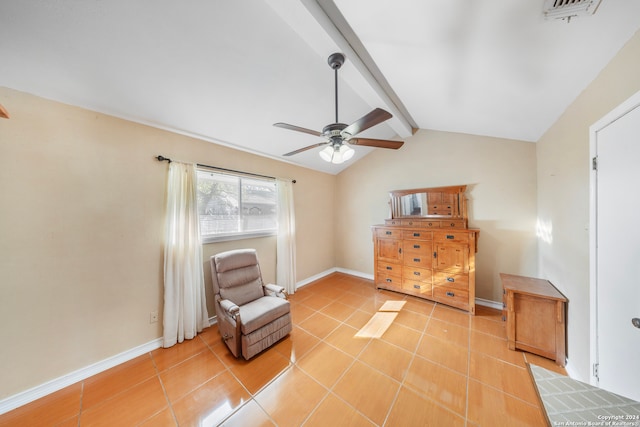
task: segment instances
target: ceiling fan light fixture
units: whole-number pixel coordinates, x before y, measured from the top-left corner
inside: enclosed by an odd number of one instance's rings
[[[356,151],[344,144],[343,144],[338,147],[330,145],[325,148],[319,152],[320,157],[325,161],[335,164],[340,164],[352,158],[355,152]]]
[[[332,146],[327,146],[327,147],[320,151],[319,154],[322,159],[327,162],[332,162],[333,154],[334,154],[334,150]]]
[[[346,161],[352,158],[355,152],[352,148],[348,146],[343,144],[340,148],[339,151],[341,152],[343,161]]]

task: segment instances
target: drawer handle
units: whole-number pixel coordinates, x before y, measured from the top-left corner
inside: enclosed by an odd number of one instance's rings
[[[434,251],[433,255],[435,259],[436,257],[437,259],[437,252]]]
[[[446,295],[450,297],[454,297],[455,296],[454,292],[446,292]]]
[[[413,245],[413,248],[418,249],[422,246],[419,245]]]
[[[420,289],[420,285],[414,284],[413,287],[414,288],[416,289]]]
[[[454,239],[454,235],[446,235],[446,239]]]
[[[387,271],[388,270],[392,270],[393,268],[390,266],[386,266]]]
[[[388,278],[387,277],[386,282],[387,282],[391,283],[392,281],[392,279]]]
[[[422,260],[419,258],[415,258],[414,257],[413,262],[419,262]]]
[[[413,233],[413,237],[420,237],[420,233]]]
[[[390,231],[386,231],[386,235],[390,235],[393,233]]]
[[[448,277],[445,279],[449,282],[455,282],[455,279],[452,277]]]
[[[455,227],[455,223],[451,223],[450,225],[451,227]]]
[[[413,274],[417,276],[419,276],[422,274],[420,272],[416,271],[414,271]]]
[[[430,221],[428,224],[429,228],[430,227],[433,225]]]

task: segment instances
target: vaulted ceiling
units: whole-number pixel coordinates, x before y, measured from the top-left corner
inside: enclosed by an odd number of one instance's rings
[[[275,122],[284,122],[319,131],[334,120],[334,73],[326,61],[332,52],[344,52],[348,60],[339,72],[339,122],[351,123],[375,108],[384,108],[395,117],[362,133],[363,137],[405,140],[415,128],[435,129],[536,142],[640,27],[640,2],[636,0],[603,0],[594,15],[553,21],[543,18],[544,0],[355,0],[192,0],[185,2],[162,0],[0,0],[0,85],[47,98],[174,131],[330,173],[337,173],[375,148],[357,146],[354,159],[340,165],[325,163],[318,155],[319,147],[288,158],[281,154],[323,141],[320,137],[273,127]],[[11,104],[0,101],[11,112]]]

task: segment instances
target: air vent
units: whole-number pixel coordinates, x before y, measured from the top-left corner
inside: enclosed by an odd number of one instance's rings
[[[591,15],[595,13],[602,0],[545,0],[544,8],[543,12],[546,19],[565,19],[569,22],[572,17]]]

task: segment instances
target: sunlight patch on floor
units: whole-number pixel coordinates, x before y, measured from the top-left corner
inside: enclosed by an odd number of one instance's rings
[[[391,325],[406,302],[407,301],[390,301],[385,302],[380,308],[378,312],[374,314],[372,318],[355,334],[355,337],[360,338],[380,338]]]

